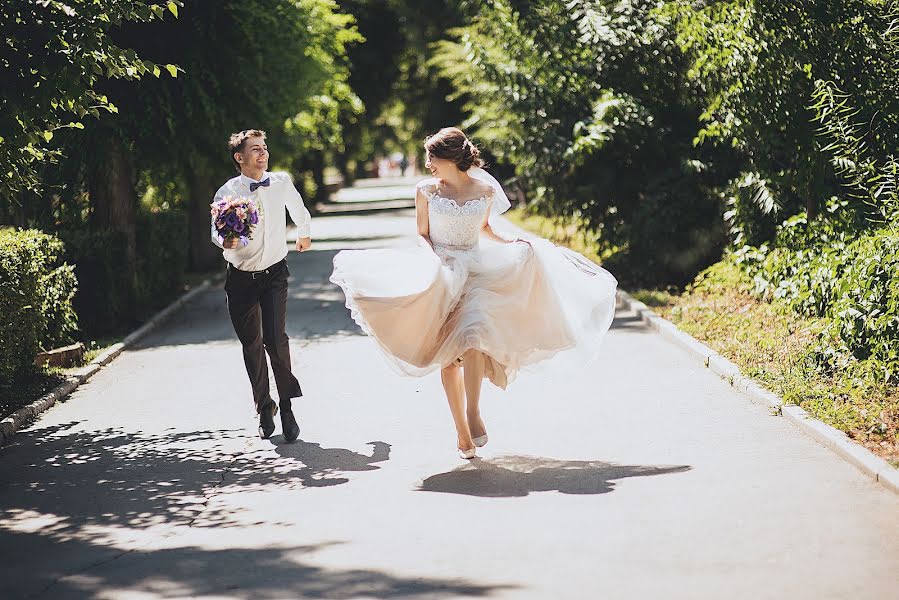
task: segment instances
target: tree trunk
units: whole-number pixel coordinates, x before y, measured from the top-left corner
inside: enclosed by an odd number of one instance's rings
[[[130,151],[118,135],[111,134],[106,144],[100,145],[101,153],[91,175],[89,182],[90,199],[93,210],[93,222],[98,229],[109,229],[124,233],[127,241],[123,267],[128,277],[127,281],[134,283],[136,248],[136,213],[138,201],[134,183],[134,168]]]
[[[94,221],[100,228],[107,228],[125,233],[128,239],[128,252],[129,260],[132,264],[135,253],[135,231],[137,199],[134,184],[134,171],[130,153],[121,139],[112,135],[99,162],[93,171],[89,188]]]
[[[328,192],[324,180],[324,172],[325,166],[324,153],[320,151],[313,151],[310,157],[310,161],[311,171],[315,187],[314,202],[326,202],[328,199]]]
[[[191,171],[187,175],[189,186],[189,267],[191,271],[199,272],[212,270],[222,264],[221,250],[211,242],[211,228],[210,205],[217,190],[224,181],[212,174],[207,165],[197,162],[192,165]]]

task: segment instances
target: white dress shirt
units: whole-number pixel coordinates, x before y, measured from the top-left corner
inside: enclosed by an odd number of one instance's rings
[[[228,181],[216,192],[214,200],[217,201],[226,196],[239,197],[243,196],[255,201],[259,212],[259,222],[254,226],[247,246],[224,250],[216,232],[214,218],[212,222],[212,241],[223,250],[224,259],[238,269],[245,271],[259,271],[264,270],[285,258],[288,252],[285,208],[298,229],[298,238],[311,237],[310,229],[311,217],[289,175],[284,172],[264,172],[260,181],[270,178],[269,187],[261,186],[251,193],[249,184],[258,182],[242,174]]]

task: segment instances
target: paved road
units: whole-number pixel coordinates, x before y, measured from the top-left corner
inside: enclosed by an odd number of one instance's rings
[[[134,350],[125,353],[0,452],[0,598],[108,599],[207,598],[424,598],[757,599],[894,598],[899,594],[899,500],[783,421],[752,404],[625,313],[618,315],[596,368],[577,373],[527,371],[505,392],[486,386],[483,409],[491,440],[479,459],[467,464],[456,457],[454,431],[436,374],[419,380],[396,376],[348,318],[340,291],[327,282],[332,258],[338,248],[410,244],[414,218],[408,212],[322,217],[315,221],[316,251],[290,255],[291,285],[288,325],[295,367],[307,396],[298,407],[302,430],[299,443],[285,445],[279,432],[269,441],[258,440],[238,344],[228,321],[220,287],[201,295]]]

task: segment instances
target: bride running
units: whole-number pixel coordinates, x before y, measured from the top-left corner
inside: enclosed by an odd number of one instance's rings
[[[421,376],[438,368],[454,420],[460,457],[470,459],[489,438],[479,408],[481,385],[485,377],[504,390],[522,366],[532,365],[568,349],[592,359],[614,316],[616,278],[581,255],[543,240],[505,239],[492,230],[491,219],[511,206],[499,183],[481,168],[479,151],[460,129],[447,127],[426,139],[427,164],[433,178],[418,183],[415,204],[420,247],[416,250],[378,249],[341,251],[335,258],[331,281],[343,288],[353,319],[375,341],[394,366],[407,375]],[[493,242],[480,245],[481,236]]]

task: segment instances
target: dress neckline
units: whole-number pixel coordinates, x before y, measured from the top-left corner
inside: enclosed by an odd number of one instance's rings
[[[479,201],[486,201],[487,197],[486,194],[481,196],[469,199],[465,201],[460,204],[457,200],[437,193],[431,195],[450,202],[461,209],[470,204]]]
[[[458,200],[444,195],[439,192],[437,183],[433,185],[433,191],[428,195],[431,197],[437,197],[450,202],[460,209],[463,208],[469,204],[478,201],[487,201],[490,194],[490,192],[486,192],[476,197],[471,198],[460,203]]]

